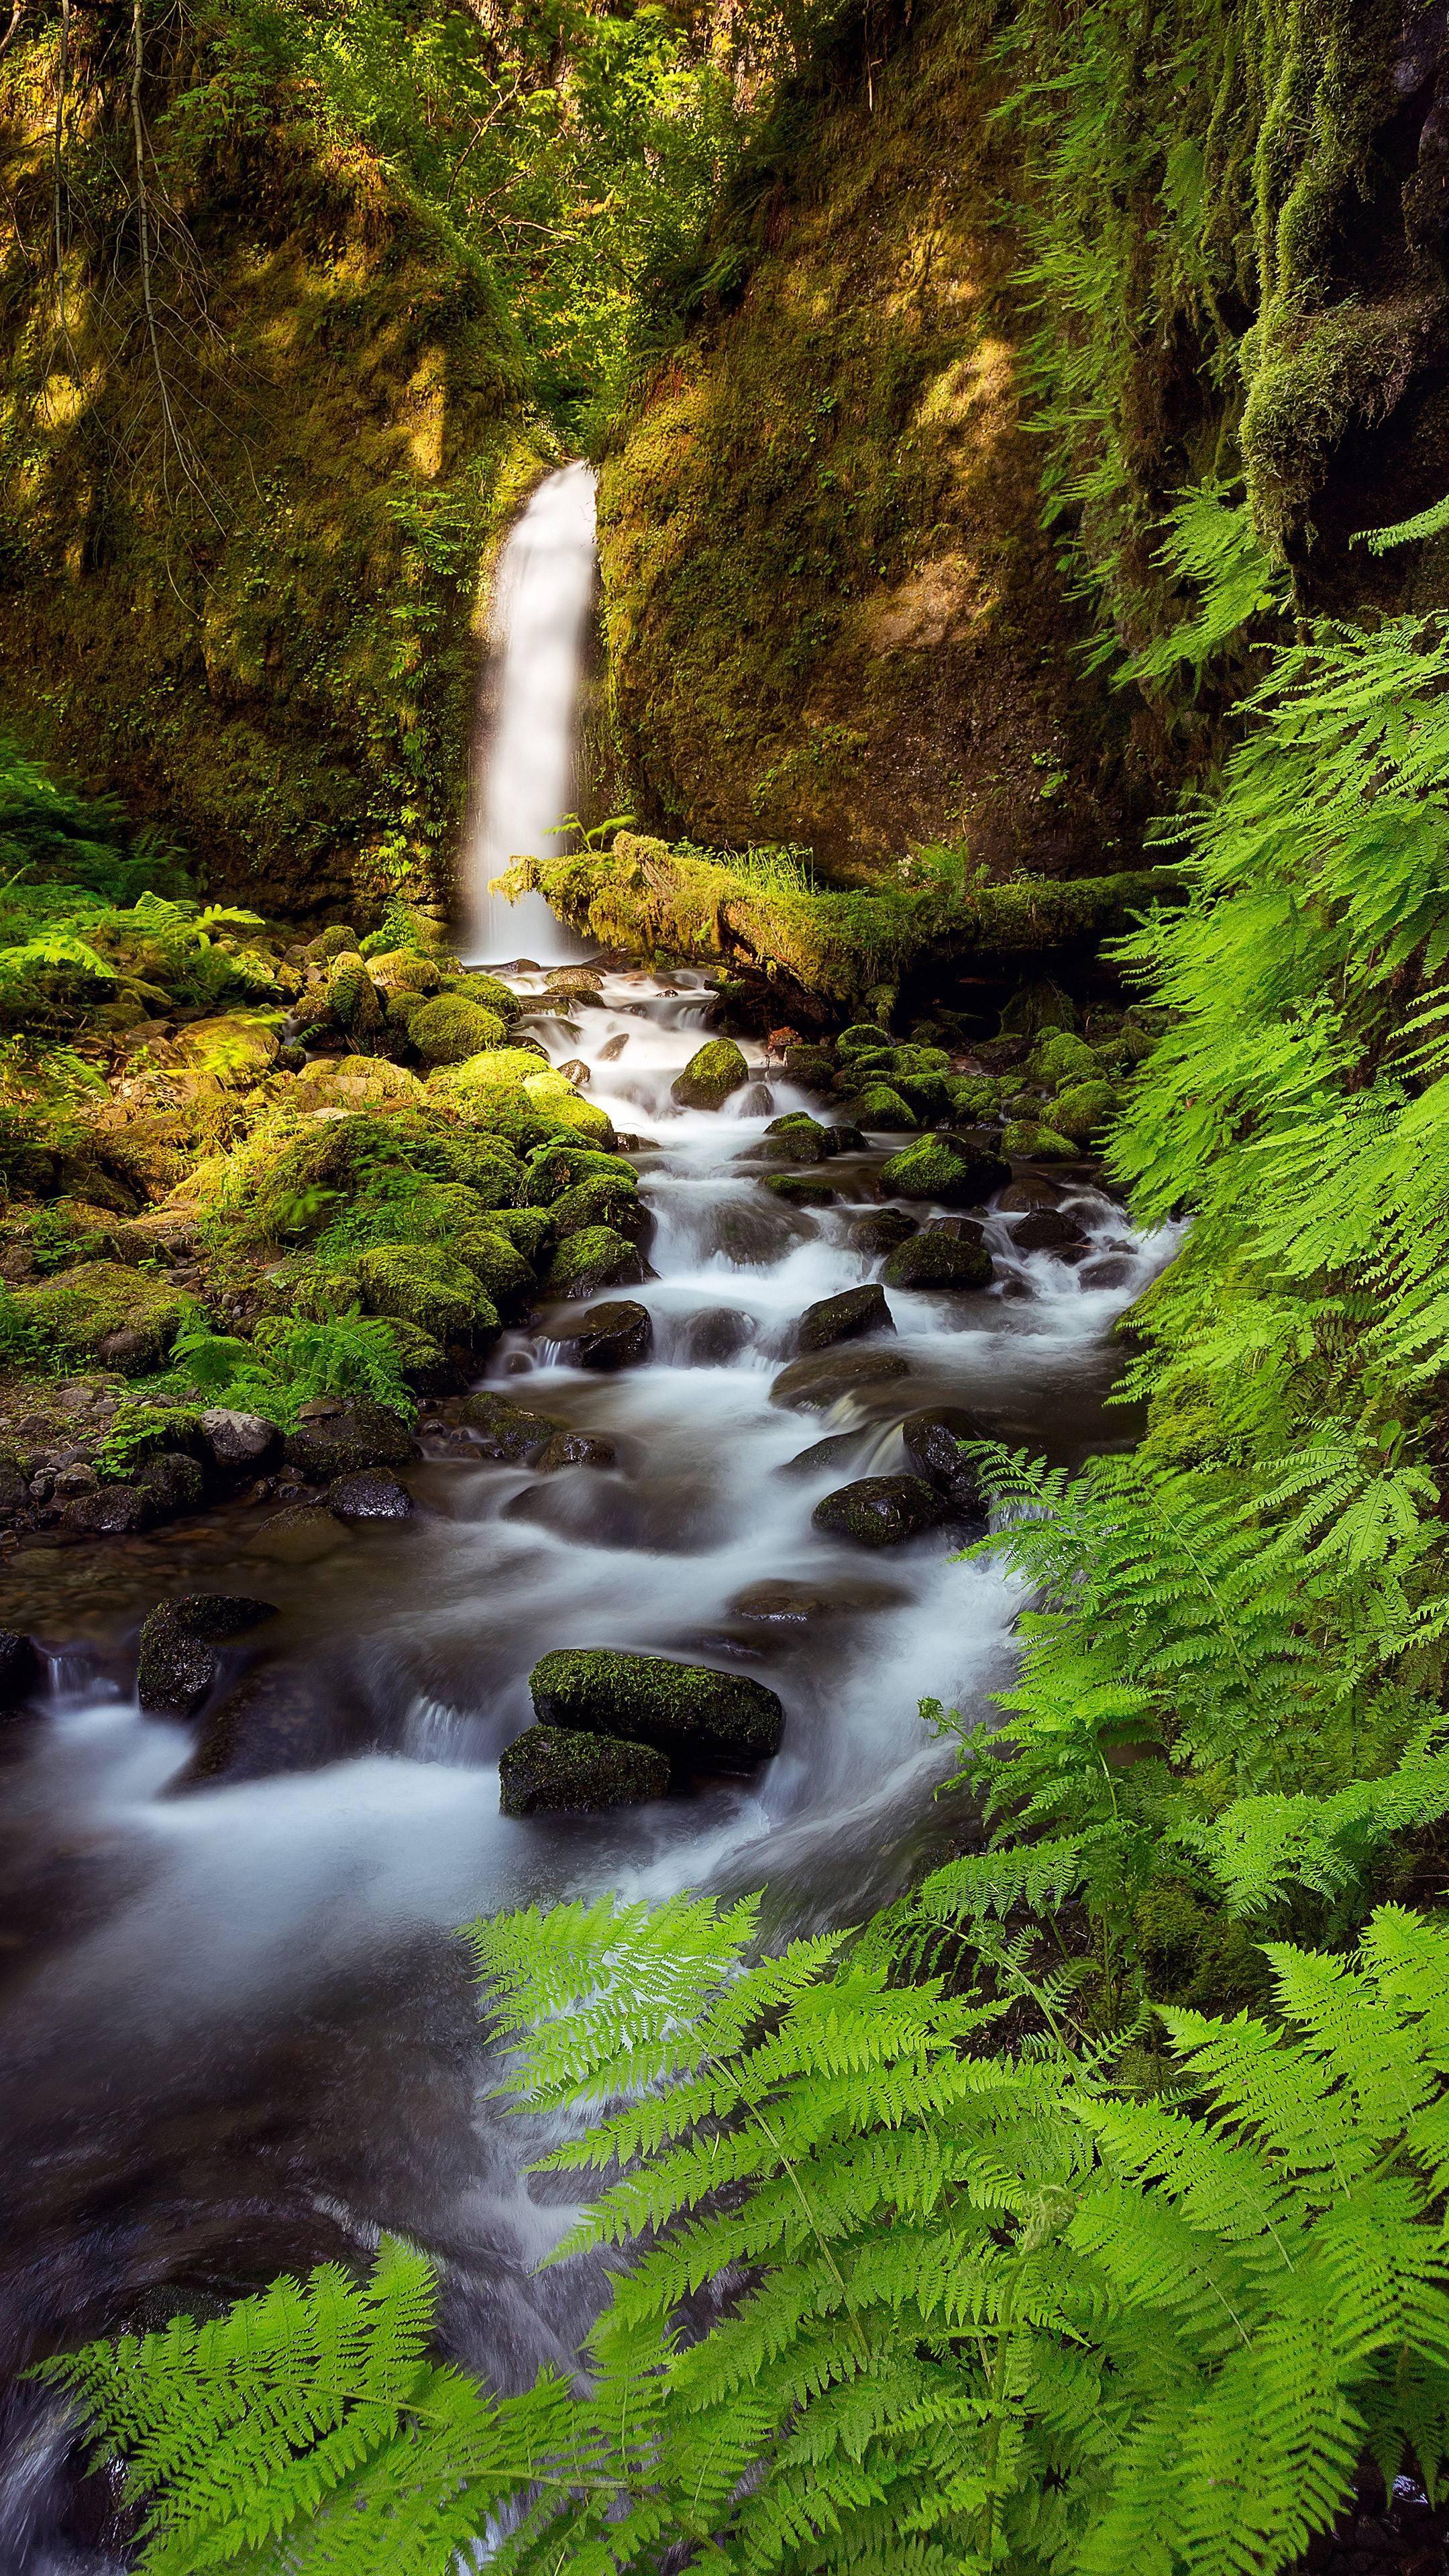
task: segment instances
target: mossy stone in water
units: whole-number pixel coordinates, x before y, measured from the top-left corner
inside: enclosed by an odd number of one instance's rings
[[[890,1253],[919,1230],[918,1221],[900,1210],[883,1209],[877,1213],[861,1218],[852,1226],[849,1237],[852,1248],[873,1255]]]
[[[943,1499],[920,1477],[906,1475],[860,1479],[823,1498],[812,1514],[812,1524],[822,1532],[874,1548],[901,1543],[940,1525],[948,1513]]]
[[[920,1124],[916,1113],[897,1090],[884,1082],[870,1082],[852,1096],[849,1105],[855,1121],[867,1130],[895,1130],[912,1128]]]
[[[589,1814],[643,1802],[663,1794],[669,1786],[670,1767],[667,1755],[644,1743],[582,1734],[552,1725],[534,1725],[509,1745],[500,1758],[500,1813],[522,1819],[538,1813]]]
[[[785,1073],[790,1080],[810,1089],[825,1089],[829,1087],[835,1068],[832,1053],[824,1047],[801,1044],[787,1047],[784,1059]]]
[[[742,1052],[732,1039],[721,1038],[709,1041],[698,1050],[671,1086],[672,1096],[679,1106],[704,1110],[717,1110],[730,1095],[751,1079],[750,1069]]]
[[[566,1357],[578,1366],[605,1372],[640,1363],[648,1359],[652,1343],[652,1322],[647,1308],[633,1300],[607,1301],[589,1309],[578,1321],[556,1322],[548,1327],[548,1339],[562,1346]]]
[[[607,1225],[594,1225],[569,1235],[556,1249],[544,1280],[548,1294],[570,1297],[589,1296],[610,1285],[638,1284],[645,1272],[639,1249]]]
[[[1004,1129],[1001,1142],[1003,1152],[1014,1160],[1077,1160],[1080,1149],[1070,1140],[1040,1123],[1026,1120],[1012,1120]]]
[[[766,1127],[764,1134],[779,1159],[811,1164],[829,1159],[838,1150],[834,1131],[804,1112],[794,1112],[774,1120]]]
[[[1108,1123],[1116,1103],[1116,1092],[1113,1085],[1100,1079],[1083,1081],[1063,1090],[1043,1110],[1043,1123],[1081,1148],[1088,1147]]]
[[[802,1353],[813,1353],[872,1332],[894,1333],[895,1327],[881,1286],[873,1283],[814,1302],[801,1316],[796,1331],[797,1346]]]
[[[993,1151],[979,1150],[952,1137],[932,1137],[919,1140],[887,1160],[878,1177],[884,1194],[957,1206],[980,1205],[1011,1178],[1009,1166]]]
[[[1101,1062],[1091,1046],[1069,1029],[1059,1028],[1044,1032],[1033,1049],[1026,1067],[1027,1080],[1047,1091],[1054,1092],[1068,1086],[1101,1079]]]
[[[481,1455],[515,1464],[534,1457],[562,1430],[555,1418],[531,1412],[489,1389],[477,1389],[463,1400],[463,1419],[479,1436]]]
[[[779,1696],[748,1676],[613,1649],[563,1649],[543,1657],[529,1678],[534,1707],[539,1722],[651,1744],[677,1761],[712,1767],[747,1767],[779,1750],[785,1715]]]
[[[412,1322],[439,1341],[501,1328],[499,1314],[465,1261],[433,1245],[379,1245],[361,1254],[356,1267],[367,1311]]]
[[[454,1065],[504,1044],[507,1030],[501,1017],[458,994],[442,992],[409,1017],[407,1028],[409,1042],[429,1065]]]
[[[772,1173],[765,1176],[762,1185],[790,1205],[808,1208],[822,1208],[834,1204],[838,1194],[828,1182],[809,1174]]]
[[[457,1259],[466,1265],[500,1314],[513,1311],[533,1292],[535,1284],[533,1269],[522,1253],[505,1235],[486,1226],[471,1226],[457,1235],[453,1248]]]
[[[895,1248],[886,1259],[881,1276],[888,1285],[905,1290],[980,1290],[989,1284],[993,1275],[992,1258],[982,1245],[929,1227]]]
[[[615,1175],[601,1175],[573,1183],[551,1202],[549,1211],[554,1233],[560,1242],[587,1228],[607,1226],[639,1244],[651,1225],[634,1182]]]
[[[909,1468],[952,1506],[953,1514],[985,1523],[985,1507],[978,1471],[964,1455],[962,1443],[982,1442],[990,1436],[986,1424],[964,1407],[940,1406],[920,1409],[902,1421],[901,1435]]]

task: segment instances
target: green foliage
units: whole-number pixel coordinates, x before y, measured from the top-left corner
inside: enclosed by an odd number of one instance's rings
[[[84,796],[27,755],[8,734],[0,733],[0,877],[6,881],[4,892],[21,880],[29,887],[61,888],[114,903],[130,902],[145,887],[157,886],[172,894],[185,894],[188,880],[173,843],[155,827],[133,828],[115,796]]]
[[[211,1404],[258,1412],[284,1428],[294,1428],[301,1404],[324,1395],[371,1398],[410,1419],[416,1408],[404,1381],[396,1336],[386,1321],[365,1314],[355,1305],[317,1320],[296,1316],[262,1319],[252,1341],[215,1333],[199,1322],[180,1332],[173,1347],[170,1382],[181,1388],[196,1386]]]

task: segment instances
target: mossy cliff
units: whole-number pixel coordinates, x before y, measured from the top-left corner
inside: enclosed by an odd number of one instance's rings
[[[226,11],[150,25],[140,73],[149,280],[139,231],[129,55],[114,26],[75,12],[64,40],[55,12],[41,9],[0,70],[0,149],[13,221],[0,254],[0,691],[36,746],[179,824],[211,886],[279,910],[371,906],[392,889],[442,894],[462,815],[478,668],[478,566],[550,450],[547,435],[527,425],[516,327],[485,267],[410,197],[389,163],[328,124],[310,87],[245,51]]]
[[[1440,603],[1449,595],[1449,536],[1377,557],[1354,536],[1437,503],[1445,488],[1449,67],[1441,12],[1388,0],[1257,1],[1130,0],[923,0],[843,15],[728,197],[694,277],[676,291],[677,342],[645,368],[602,485],[603,559],[617,729],[651,821],[702,840],[806,842],[840,870],[961,834],[993,874],[1122,867],[1143,820],[1221,754],[1224,716],[1288,617]]]

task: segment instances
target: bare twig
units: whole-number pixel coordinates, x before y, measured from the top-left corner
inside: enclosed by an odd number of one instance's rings
[[[1,60],[12,44],[29,14],[34,0],[15,0],[9,24],[0,40],[0,58]]]

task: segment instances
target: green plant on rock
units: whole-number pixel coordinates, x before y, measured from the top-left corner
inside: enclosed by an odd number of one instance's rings
[[[404,1380],[396,1338],[386,1321],[353,1308],[318,1318],[292,1316],[261,1319],[253,1341],[217,1333],[198,1323],[177,1336],[171,1355],[173,1381],[179,1388],[196,1387],[214,1405],[260,1413],[284,1428],[294,1428],[301,1404],[323,1396],[366,1397],[410,1419],[416,1408]]]

